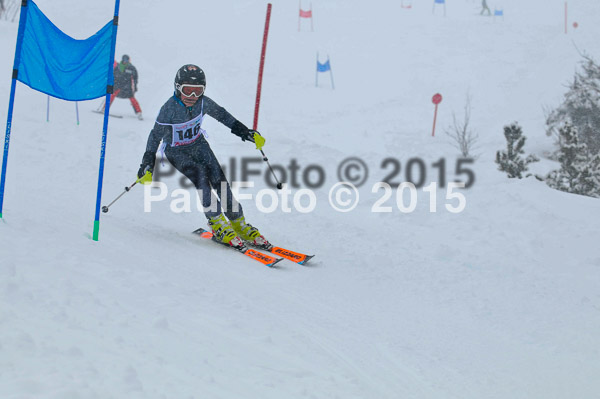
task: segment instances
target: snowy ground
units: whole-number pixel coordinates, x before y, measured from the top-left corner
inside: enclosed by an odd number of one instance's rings
[[[557,106],[580,58],[577,48],[598,58],[598,5],[592,0],[569,1],[570,31],[564,35],[564,1],[489,1],[491,8],[504,8],[505,19],[479,17],[479,1],[448,0],[446,18],[439,7],[432,16],[431,1],[414,0],[410,10],[395,1],[323,1],[313,2],[315,32],[297,32],[297,2],[274,1],[259,126],[268,141],[265,150],[273,163],[287,166],[294,157],[303,170],[311,164],[321,164],[327,175],[325,185],[316,191],[317,207],[313,213],[259,212],[252,202],[243,202],[247,218],[276,244],[317,255],[307,267],[285,262],[271,270],[188,233],[205,223],[201,212],[172,213],[168,201],[153,204],[152,213],[143,212],[144,191],[137,186],[101,218],[100,242],[91,241],[102,117],[91,112],[101,100],[79,104],[81,124],[75,125],[75,105],[52,98],[50,122],[46,122],[46,96],[18,84],[0,236],[0,397],[5,398],[460,398],[597,398],[600,391],[600,299],[599,200],[554,191],[535,179],[510,180],[495,169],[494,152],[505,147],[502,126],[518,120],[528,138],[526,150],[541,156],[552,149],[552,140],[544,135],[544,107]],[[109,202],[134,180],[154,117],[171,92],[175,70],[188,61],[203,66],[208,77],[207,94],[250,126],[266,4],[260,1],[214,2],[131,0],[122,3],[116,56],[127,53],[140,72],[139,98],[146,120],[138,122],[126,100],[117,100],[111,110],[126,117],[110,120],[103,203]],[[474,186],[465,191],[466,209],[457,215],[445,210],[445,190],[438,190],[437,213],[429,212],[429,197],[419,189],[417,210],[401,214],[392,196],[384,205],[392,207],[392,213],[372,213],[370,209],[383,192],[371,193],[371,187],[392,171],[380,165],[388,156],[400,160],[403,170],[410,158],[424,159],[428,183],[437,180],[433,162],[446,159],[446,181],[454,181],[457,152],[442,132],[462,110],[468,92],[473,100],[473,126],[480,136]],[[80,39],[88,36],[112,17],[114,3],[37,0],[40,9],[65,32]],[[371,170],[356,210],[346,213],[335,212],[327,202],[328,189],[337,182],[336,165],[349,156],[361,157]],[[0,121],[6,119],[17,24],[0,20],[0,91]],[[225,165],[231,157],[256,157],[256,151],[213,120],[206,124],[213,150]],[[331,91],[327,74],[320,76],[320,88],[314,88],[316,52],[330,57],[337,89]],[[431,137],[433,110],[431,95],[442,92],[436,137]],[[557,164],[545,159],[532,170],[545,174]],[[165,178],[171,191],[179,186],[177,177]],[[249,194],[266,187],[260,177]]]

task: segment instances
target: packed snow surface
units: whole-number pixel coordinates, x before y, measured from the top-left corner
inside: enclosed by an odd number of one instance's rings
[[[564,32],[564,1],[555,0],[489,0],[490,9],[503,9],[504,18],[480,16],[480,1],[447,0],[446,9],[430,0],[399,1],[313,0],[314,33],[305,19],[298,33],[298,2],[273,1],[259,121],[270,162],[287,170],[293,159],[299,166],[297,191],[307,187],[301,175],[313,164],[325,171],[323,186],[315,190],[316,208],[311,212],[260,211],[253,200],[242,200],[246,218],[276,245],[317,256],[305,267],[285,260],[274,270],[189,233],[206,223],[194,200],[189,212],[176,212],[180,175],[161,178],[168,186],[167,198],[144,213],[144,188],[136,186],[101,216],[100,241],[91,241],[103,118],[92,112],[102,100],[78,103],[80,125],[76,123],[76,104],[52,98],[47,122],[48,96],[17,83],[0,238],[0,397],[4,399],[213,398],[457,398],[598,398],[600,382],[600,200],[555,191],[534,178],[508,180],[494,165],[495,152],[504,148],[503,126],[518,120],[528,138],[525,150],[542,158],[530,171],[542,175],[559,166],[546,157],[553,149],[553,139],[545,135],[545,109],[557,106],[584,53],[599,57],[600,11],[594,0],[569,1],[568,34]],[[251,127],[266,3],[254,0],[232,2],[131,0],[121,2],[116,59],[127,53],[140,73],[138,97],[145,119],[139,122],[127,100],[117,99],[110,111],[124,116],[109,121],[102,205],[107,204],[133,182],[158,110],[172,94],[175,71],[186,62],[200,65],[207,72],[207,95]],[[388,180],[403,181],[410,158],[424,161],[427,184],[439,181],[440,168],[431,165],[444,159],[446,183],[467,178],[455,172],[460,154],[445,133],[454,115],[461,120],[467,96],[471,96],[473,130],[479,134],[474,163],[461,165],[473,171],[475,182],[462,192],[467,203],[461,213],[447,211],[459,201],[446,198],[446,188],[437,188],[435,213],[430,210],[430,193],[418,189],[415,210],[401,213],[394,194],[380,204],[392,212],[372,212],[375,202],[384,198],[384,190],[371,192],[374,185],[393,173],[396,158],[402,169]],[[112,1],[37,0],[38,7],[67,34],[80,39],[88,37],[113,17]],[[338,181],[336,168],[347,157],[360,157],[371,170],[354,211],[338,213],[328,202],[329,189]],[[0,121],[6,119],[18,24],[0,18]],[[257,157],[259,152],[207,117],[208,140],[218,158],[228,169],[232,158]],[[255,186],[241,192],[255,195],[266,186],[267,166],[253,162]],[[322,63],[329,57],[333,73],[319,73],[319,87],[314,87],[317,52]],[[441,93],[435,138],[431,136],[435,93]],[[405,189],[403,206],[408,207],[411,193]],[[314,167],[308,177],[318,180]]]

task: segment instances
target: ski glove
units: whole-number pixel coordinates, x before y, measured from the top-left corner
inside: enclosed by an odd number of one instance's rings
[[[242,123],[236,120],[233,125],[231,129],[231,132],[236,135],[242,139],[242,141],[251,140],[252,136],[249,129]]]
[[[260,133],[255,130],[248,129],[245,125],[238,121],[236,121],[231,129],[232,133],[238,136],[244,141],[249,141],[256,144],[256,148],[261,150],[265,143],[265,139],[260,134]]]
[[[151,177],[155,162],[155,153],[150,151],[146,151],[143,156],[142,162],[138,171],[137,175],[138,181],[144,184],[148,183],[152,181]],[[150,175],[150,179],[148,181],[148,174]]]

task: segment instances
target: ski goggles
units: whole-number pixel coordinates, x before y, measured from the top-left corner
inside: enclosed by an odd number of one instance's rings
[[[181,93],[183,95],[186,97],[190,97],[194,96],[196,97],[200,97],[204,94],[205,86],[203,85],[193,85],[187,84],[179,85],[179,83],[176,87]]]

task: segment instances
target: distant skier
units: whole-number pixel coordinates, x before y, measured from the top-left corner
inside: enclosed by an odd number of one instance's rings
[[[4,12],[5,11],[4,0],[0,0],[0,15],[1,17]]]
[[[145,184],[151,182],[156,155],[161,139],[165,148],[165,154],[172,165],[192,181],[201,196],[206,216],[215,236],[222,242],[230,245],[237,249],[245,249],[244,240],[259,246],[269,246],[268,242],[255,227],[246,223],[241,206],[235,199],[218,161],[205,138],[206,133],[201,127],[204,115],[209,115],[231,129],[232,133],[255,144],[259,150],[266,141],[257,131],[249,129],[213,100],[205,95],[206,79],[204,71],[196,65],[187,64],[178,69],[174,82],[175,92],[161,108],[154,126],[149,135],[145,152],[138,173],[138,181]],[[226,191],[226,208],[222,214],[220,200],[222,186]],[[213,196],[211,188],[216,191],[218,199]]]
[[[481,9],[480,15],[483,15],[485,11],[487,11],[487,15],[490,16],[491,16],[491,11],[487,4],[487,0],[482,0],[482,11]]]
[[[131,64],[129,55],[123,55],[121,62],[115,65],[114,70],[114,81],[113,94],[111,95],[110,102],[111,106],[115,98],[129,98],[135,113],[140,120],[143,119],[140,105],[134,96],[137,91],[138,79],[138,73],[136,68]]]

